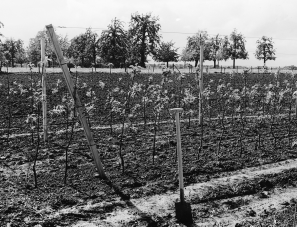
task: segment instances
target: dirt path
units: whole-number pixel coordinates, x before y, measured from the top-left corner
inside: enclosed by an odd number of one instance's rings
[[[279,185],[284,179],[288,184],[290,176],[297,176],[297,159],[294,159],[272,164],[249,168],[233,172],[228,176],[211,180],[207,182],[194,184],[185,188],[185,194],[186,200],[190,202],[195,223],[193,226],[212,226],[219,223],[223,226],[235,226],[235,224],[250,219],[257,219],[261,214],[277,209],[282,209],[284,203],[294,200],[297,196],[297,188],[291,185]],[[61,209],[47,216],[47,218],[53,218],[61,215],[70,214],[74,215],[97,212],[99,214],[86,221],[79,221],[71,226],[73,227],[90,226],[141,226],[141,221],[156,222],[176,223],[175,217],[174,202],[179,200],[179,196],[178,192],[167,192],[169,193],[125,201],[118,199],[113,201],[97,203]]]

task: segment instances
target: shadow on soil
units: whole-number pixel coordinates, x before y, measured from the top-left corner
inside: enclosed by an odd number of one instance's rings
[[[164,224],[168,223],[169,220],[166,220],[166,219],[159,216],[156,216],[154,217],[142,211],[130,201],[130,195],[128,194],[123,193],[120,188],[113,184],[110,179],[106,179],[105,182],[106,184],[110,186],[119,197],[125,202],[127,206],[138,214],[141,218],[137,220],[131,222],[126,224],[129,224],[126,226],[136,226],[140,223],[138,222],[146,223],[148,227],[153,227],[164,226]],[[198,225],[185,223],[184,222],[185,226],[192,227],[196,226]],[[167,217],[170,219],[173,217]]]

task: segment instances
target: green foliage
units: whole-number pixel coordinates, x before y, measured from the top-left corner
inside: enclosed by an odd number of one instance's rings
[[[3,46],[0,42],[0,73],[2,70],[2,66],[5,64],[6,60],[4,52],[4,50]]]
[[[32,38],[29,40],[29,44],[27,48],[27,53],[28,61],[32,62],[33,64],[37,65],[41,58],[40,51],[41,53],[41,46],[40,42],[41,38],[45,38],[45,55],[52,59],[55,62],[57,58],[54,52],[53,46],[45,30],[41,31],[39,31],[35,37],[36,38]],[[64,56],[69,46],[69,42],[67,36],[63,37],[59,35],[57,35],[58,41],[62,50]]]
[[[178,61],[179,56],[177,53],[177,49],[174,48],[174,44],[171,40],[171,42],[161,42],[160,47],[159,46],[156,50],[155,56],[154,54],[153,59],[159,62],[166,62],[168,68],[168,63],[169,61],[176,62]]]
[[[200,46],[201,44],[205,44],[206,42],[209,38],[207,31],[198,31],[195,35],[188,37],[187,40],[186,53],[191,53],[191,54],[187,56],[190,56],[191,61],[195,61],[195,67],[197,66],[198,62],[200,59]],[[206,44],[206,45],[203,52],[204,58],[204,60],[210,60],[210,48],[209,44]]]
[[[86,32],[75,37],[71,40],[71,43],[69,48],[67,52],[67,56],[71,58],[73,58],[79,60],[78,64],[84,67],[89,67],[92,63],[96,64],[96,57],[98,53],[99,47],[99,39],[97,34],[91,31],[91,29],[87,29]]]
[[[16,63],[21,64],[21,66],[22,68],[22,64],[26,63],[27,61],[28,63],[28,59],[24,50],[23,51],[16,53],[15,60]]]
[[[179,60],[186,62],[191,61],[192,59],[192,53],[187,47],[183,49],[181,55],[181,59]]]
[[[5,41],[3,44],[3,50],[5,58],[8,60],[12,67],[14,67],[14,65],[16,58],[18,54],[24,54],[25,51],[23,47],[23,41],[19,39],[17,40],[15,40],[11,38],[6,40]]]
[[[209,45],[205,46],[208,47],[210,49],[209,52],[209,60],[212,60],[214,63],[214,69],[216,66],[216,61],[226,60],[230,57],[228,55],[229,41],[227,36],[223,38],[220,38],[219,35],[216,35],[216,36],[210,39],[210,41]]]
[[[240,32],[239,34],[235,28],[234,30],[231,34],[229,39],[230,43],[229,48],[229,55],[230,57],[233,61],[233,68],[235,68],[235,60],[238,59],[248,59],[248,52],[246,51],[245,44],[246,41],[244,37]]]
[[[133,55],[133,59],[140,59],[139,65],[142,67],[145,67],[145,63],[147,60],[147,55],[155,53],[157,46],[160,42],[161,35],[159,33],[161,26],[158,22],[160,18],[154,17],[150,14],[142,15],[136,13],[133,15],[131,15],[130,28],[128,32],[129,33],[130,45],[132,48]]]
[[[121,63],[125,62],[127,58],[127,49],[128,45],[127,34],[123,27],[123,23],[119,20],[115,18],[109,26],[108,24],[108,29],[102,32],[101,36],[99,40],[100,45],[99,46],[99,54],[103,61],[107,63],[110,62],[111,64],[112,62],[115,67],[119,67]]]
[[[264,67],[265,65],[267,60],[274,60],[276,59],[275,54],[275,50],[273,46],[273,43],[272,38],[269,38],[265,36],[262,36],[262,38],[256,42],[257,44],[255,56],[258,60],[263,60],[264,62]]]

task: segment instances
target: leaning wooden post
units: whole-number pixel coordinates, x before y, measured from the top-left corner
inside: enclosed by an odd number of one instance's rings
[[[199,86],[199,122],[200,126],[202,124],[203,116],[202,110],[203,94],[203,51],[204,47],[203,44],[200,44],[200,69]]]
[[[46,88],[46,70],[45,65],[46,67],[45,56],[45,39],[43,38],[42,37],[40,41],[41,43],[41,58],[42,76],[42,102],[43,120],[43,125],[44,141],[45,143],[48,139],[48,134],[47,115],[47,107]]]
[[[74,88],[74,83],[71,77],[71,75],[68,69],[67,64],[64,59],[62,52],[52,25],[47,25],[46,28],[49,34],[49,36],[53,44],[54,50],[57,56],[57,59],[62,70],[68,89],[68,90],[72,97],[75,102],[76,107],[78,114],[79,119],[83,127],[84,131],[88,144],[93,156],[94,161],[98,171],[101,178],[106,178],[105,172],[104,172],[103,168],[97,148],[95,143],[88,123],[85,115],[86,111],[84,106],[83,106],[77,93]]]

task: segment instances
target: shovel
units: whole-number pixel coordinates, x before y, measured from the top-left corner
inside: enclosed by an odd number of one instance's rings
[[[192,224],[193,222],[192,216],[191,207],[189,203],[185,202],[184,197],[184,192],[183,175],[182,158],[181,143],[180,128],[179,113],[183,111],[183,109],[181,108],[172,108],[174,109],[169,109],[170,113],[175,114],[176,126],[177,144],[178,162],[179,180],[180,198],[180,202],[176,202],[175,205],[176,217],[181,223],[188,224]]]

